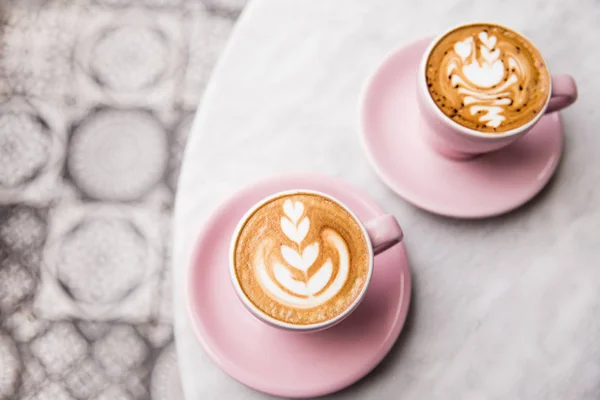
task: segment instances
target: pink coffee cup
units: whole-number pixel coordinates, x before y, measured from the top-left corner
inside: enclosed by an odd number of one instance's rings
[[[231,281],[239,298],[248,311],[259,320],[274,327],[295,332],[313,332],[322,330],[336,325],[352,313],[363,300],[372,278],[374,266],[374,256],[383,252],[400,242],[403,238],[403,232],[395,217],[388,214],[381,215],[363,223],[344,203],[324,193],[310,190],[292,190],[274,194],[263,199],[253,206],[240,220],[231,240],[229,259],[229,269]],[[366,282],[355,300],[340,314],[333,318],[323,322],[305,325],[296,325],[278,320],[261,311],[245,294],[237,278],[234,265],[236,241],[245,223],[255,211],[273,199],[281,196],[296,193],[319,195],[336,203],[349,213],[361,229],[364,238],[368,245],[369,253],[369,262]]]
[[[560,110],[574,103],[577,98],[577,89],[574,79],[569,75],[551,75],[549,95],[543,108],[534,119],[519,127],[505,132],[492,134],[478,131],[461,125],[450,118],[439,109],[432,98],[427,87],[426,76],[426,68],[429,55],[439,41],[450,32],[459,27],[455,27],[445,32],[431,42],[422,57],[417,74],[417,99],[422,118],[424,136],[428,143],[438,152],[450,158],[457,159],[468,159],[480,154],[498,150],[510,144],[531,130],[544,114]],[[529,39],[522,35],[527,40],[531,43]],[[472,24],[461,24],[461,26]],[[494,23],[490,25],[499,25]],[[512,31],[513,29],[505,28]]]

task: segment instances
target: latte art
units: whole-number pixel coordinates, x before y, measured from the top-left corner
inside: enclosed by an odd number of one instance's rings
[[[510,46],[503,46],[504,43],[497,44],[497,36],[489,36],[485,31],[479,33],[479,50],[473,37],[469,37],[463,41],[457,42],[454,46],[452,54],[444,59],[443,63],[452,85],[462,97],[463,104],[467,107],[472,115],[478,116],[478,121],[489,127],[498,128],[506,119],[504,113],[506,106],[514,103],[523,105],[525,97],[523,91],[517,89],[526,84],[526,78],[530,75],[529,66],[523,56]],[[500,59],[501,49],[505,56],[504,61]]]
[[[299,201],[293,202],[289,199],[284,202],[283,208],[285,215],[281,217],[281,230],[290,243],[281,245],[279,249],[284,262],[280,262],[277,257],[271,257],[270,261],[265,256],[270,254],[267,241],[258,247],[253,267],[257,273],[257,278],[266,294],[279,303],[298,308],[310,308],[318,306],[330,300],[341,291],[348,277],[349,269],[349,254],[347,246],[344,240],[335,230],[329,229],[323,230],[320,240],[303,246],[303,242],[310,228],[310,220],[306,216],[301,219],[305,204]],[[325,248],[332,248],[337,254],[338,264],[335,278],[333,277],[334,267],[331,256],[320,265],[314,265],[318,258],[321,251],[325,252]],[[269,274],[269,264],[271,264],[271,270]]]
[[[503,132],[523,125],[535,118],[542,110],[549,96],[549,75],[539,53],[525,38],[503,27],[488,24],[482,25],[466,25],[456,29],[440,40],[433,50],[429,58],[426,72],[429,91],[437,106],[452,119],[464,126],[484,132]]]
[[[355,300],[366,281],[369,261],[367,244],[360,227],[350,214],[331,200],[318,195],[300,193],[275,199],[261,207],[251,216],[242,229],[236,244],[235,257],[236,276],[244,293],[261,311],[278,320],[295,324],[312,324],[334,318],[342,312]]]

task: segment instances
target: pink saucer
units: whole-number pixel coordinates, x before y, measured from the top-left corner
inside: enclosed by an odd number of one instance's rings
[[[557,112],[545,115],[530,132],[510,146],[493,153],[488,153],[471,160],[459,161],[449,159],[436,152],[426,144],[420,134],[421,122],[416,97],[416,72],[421,56],[432,39],[426,38],[410,44],[394,52],[385,59],[368,82],[363,95],[361,109],[361,135],[368,155],[378,175],[393,191],[412,204],[436,214],[461,218],[479,218],[502,214],[518,207],[534,197],[547,183],[557,168],[563,149],[563,131],[560,116]]]
[[[197,241],[194,258],[189,270],[188,304],[192,325],[197,338],[213,361],[236,380],[254,389],[275,395],[287,397],[310,397],[323,395],[340,390],[365,376],[384,358],[399,335],[407,314],[411,290],[411,277],[405,248],[402,243],[376,257],[372,282],[362,303],[347,319],[332,328],[314,333],[300,333],[286,332],[269,326],[259,321],[248,312],[237,297],[229,278],[228,267],[228,249],[231,235],[238,221],[253,204],[270,194],[280,191],[294,189],[307,189],[320,191],[332,195],[347,204],[360,219],[367,220],[384,212],[372,199],[347,184],[331,178],[305,175],[272,179],[255,184],[239,192],[220,206],[206,223]]]

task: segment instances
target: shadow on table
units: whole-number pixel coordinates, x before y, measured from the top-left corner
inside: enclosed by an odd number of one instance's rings
[[[413,273],[411,279],[411,302],[404,326],[398,339],[394,344],[386,356],[367,376],[348,387],[336,393],[339,395],[346,395],[350,392],[359,392],[365,390],[364,387],[372,385],[379,380],[385,378],[396,360],[401,359],[408,345],[414,329],[415,321],[415,316],[418,305],[416,301],[418,290],[418,281],[413,268]],[[328,398],[325,395],[323,399]]]
[[[377,367],[376,367],[364,378],[337,393],[343,397],[351,392],[357,392],[366,391],[366,388],[373,385],[379,380],[389,378],[389,374],[394,364],[403,357],[414,331],[415,321],[419,306],[418,301],[419,284],[417,271],[418,267],[414,265],[411,267],[412,273],[412,291],[410,308],[407,317],[406,322],[400,335],[388,354]],[[518,219],[531,212],[533,208],[539,206],[556,187],[556,179],[554,176],[543,189],[532,200],[512,211],[502,215],[483,219],[467,220],[444,217],[424,211],[415,207],[415,211],[425,216],[429,219],[443,223],[450,221],[466,226],[476,227],[491,222],[495,222],[509,223]]]

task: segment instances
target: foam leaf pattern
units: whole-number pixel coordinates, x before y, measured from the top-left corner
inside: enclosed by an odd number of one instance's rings
[[[305,217],[300,223],[297,230],[298,236],[298,243],[300,243],[304,240],[308,233],[310,225],[309,219]]]
[[[288,264],[293,267],[305,273],[313,264],[317,258],[319,253],[319,244],[316,242],[306,247],[301,253],[300,253],[288,246],[284,245],[281,246],[281,252],[283,257]]]
[[[302,296],[308,296],[308,292],[307,285],[303,282],[297,280],[293,278],[292,273],[284,266],[278,263],[273,267],[273,273],[277,281],[287,290],[297,295]]]
[[[500,51],[497,49],[493,51],[490,52],[487,48],[483,47],[481,47],[481,53],[486,62],[490,64],[497,60],[498,59],[500,55]]]
[[[324,265],[310,278],[307,284],[307,291],[311,296],[315,295],[325,288],[325,287],[330,280],[332,276],[333,272],[333,264],[329,258]]]
[[[253,262],[257,277],[266,294],[274,300],[282,304],[297,308],[306,309],[319,306],[334,297],[343,287],[348,278],[350,263],[347,245],[342,237],[337,232],[327,228],[322,233],[323,245],[336,250],[339,261],[336,269],[330,257],[323,264],[317,267],[315,273],[309,278],[305,272],[304,278],[297,275],[287,263],[274,262],[269,273],[267,266],[269,262],[266,258],[268,242],[263,242],[254,256]],[[288,246],[289,256],[297,252]],[[311,253],[302,253],[307,256]]]
[[[473,39],[470,37],[466,39],[467,40],[457,42],[454,46],[455,51],[459,56],[463,62],[468,58],[471,54],[473,50]]]
[[[306,217],[296,226],[292,221],[285,217],[281,217],[281,227],[283,232],[289,239],[298,244],[302,243],[308,233],[310,226],[310,222]]]
[[[487,32],[480,32],[479,37],[481,41],[487,48],[492,49],[493,49],[497,42],[497,40],[496,36],[489,36]]]
[[[285,200],[283,207],[285,215],[290,219],[293,224],[297,224],[304,211],[304,204],[298,201],[293,202],[290,200]]]
[[[277,263],[273,269],[273,274],[278,282],[289,291],[299,296],[313,296],[323,290],[332,277],[333,271],[333,264],[329,258],[325,263],[306,283],[298,280],[294,279],[290,271],[284,266]]]
[[[322,242],[318,240],[305,246],[301,244],[306,238],[311,227],[311,223],[308,216],[304,216],[305,207],[303,203],[296,201],[286,200],[283,206],[283,214],[280,219],[281,230],[291,242],[280,245],[279,249],[284,262],[271,257],[265,258],[268,253],[265,249],[270,246],[269,242],[263,242],[254,257],[254,266],[259,282],[267,294],[275,300],[290,307],[307,308],[319,306],[334,297],[343,287],[348,277],[350,264],[347,244],[339,233],[329,228],[324,228],[318,232]],[[323,246],[336,250],[339,263],[335,269],[331,258],[327,258],[323,265],[316,265]],[[311,268],[315,271],[310,277],[308,272]],[[269,262],[273,262],[270,271],[268,266]]]

